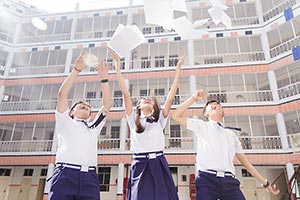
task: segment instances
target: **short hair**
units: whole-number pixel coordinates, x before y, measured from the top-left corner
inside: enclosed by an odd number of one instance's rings
[[[213,103],[217,103],[217,104],[221,105],[219,101],[215,100],[209,100],[211,101],[207,101],[207,102],[203,108],[203,116],[206,117],[205,115],[208,104],[209,105]]]
[[[70,108],[69,112],[69,116],[73,118],[71,115],[71,113],[78,104],[84,104],[88,106],[90,108],[91,108],[90,104],[84,101],[80,100],[81,101],[74,102],[72,106]],[[90,111],[90,116],[91,114],[91,109]]]

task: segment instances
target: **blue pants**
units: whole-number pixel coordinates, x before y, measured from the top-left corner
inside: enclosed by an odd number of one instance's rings
[[[225,200],[246,200],[240,189],[240,184],[239,180],[229,176],[222,177],[218,177],[214,174],[210,174],[205,172],[199,172],[199,173],[196,179],[196,199],[199,200],[218,200],[216,199]]]
[[[83,172],[77,169],[66,168],[60,167],[56,167],[53,175],[51,179],[51,185],[50,192],[48,196],[49,200],[100,200],[100,189],[99,182],[97,174],[95,170],[90,170],[87,172]]]
[[[128,183],[127,193],[126,196],[126,200],[178,200],[178,195],[169,167],[164,155],[162,155],[153,159],[145,158],[135,158],[132,162],[130,176]]]

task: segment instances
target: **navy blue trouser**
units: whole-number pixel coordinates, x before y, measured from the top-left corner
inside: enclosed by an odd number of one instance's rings
[[[199,173],[196,179],[196,199],[199,200],[218,200],[216,199],[225,200],[246,200],[243,194],[240,189],[240,183],[238,179],[228,176],[222,177],[218,177],[214,174],[212,174],[204,172],[199,172]]]
[[[50,192],[48,196],[48,200],[100,200],[100,190],[99,181],[95,170],[89,170],[88,172],[84,172],[77,169],[66,168],[60,167],[56,167],[53,175],[51,179],[51,185]]]

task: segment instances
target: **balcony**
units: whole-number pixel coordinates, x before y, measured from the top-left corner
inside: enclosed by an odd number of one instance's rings
[[[197,56],[197,55],[194,57],[195,61],[194,65],[200,65],[219,64],[233,63],[246,62],[255,62],[264,61],[265,59],[265,57],[263,51],[259,52],[251,52],[243,53],[225,54],[221,54],[207,55],[203,55]]]
[[[279,99],[282,99],[297,95],[300,93],[300,82],[295,83],[290,85],[288,85],[279,89],[278,90]]]
[[[294,7],[292,6],[296,5],[296,0],[289,0],[287,1],[286,1],[282,3],[271,9],[263,14],[263,18],[264,22],[265,22],[273,18],[278,15],[283,13],[283,11],[290,7]]]
[[[293,48],[299,45],[300,43],[300,36],[299,36],[295,38],[293,38],[291,39],[272,48],[271,48],[269,52],[270,52],[270,57],[273,58],[287,52],[291,51],[292,49]]]
[[[239,136],[243,149],[248,153],[266,153],[273,152],[283,153],[285,152],[282,148],[280,136]],[[13,153],[20,152],[24,153],[33,152],[39,152],[44,153],[52,151],[52,140],[23,140],[21,141],[0,141],[0,153],[4,154],[9,153]],[[194,147],[194,142],[193,137],[166,137],[165,140],[166,145],[165,150],[169,152],[195,152]],[[99,139],[97,144],[99,152],[103,153],[104,152],[120,152],[121,143],[120,138],[112,138],[110,139]],[[292,152],[300,152],[300,133],[292,134],[287,136],[289,144],[289,150]],[[125,146],[123,151],[129,152],[130,148],[130,139],[127,137],[124,143]]]
[[[53,34],[45,35],[27,36],[20,36],[17,41],[17,43],[41,43],[48,42],[65,41],[70,40],[71,36],[71,34],[69,33],[64,33],[60,34]]]
[[[20,76],[18,77],[25,76],[29,76],[42,75],[46,75],[48,76],[52,74],[52,75],[63,74],[65,69],[65,65],[52,65],[50,66],[43,66],[25,67],[14,67],[10,68],[9,72],[9,76]]]

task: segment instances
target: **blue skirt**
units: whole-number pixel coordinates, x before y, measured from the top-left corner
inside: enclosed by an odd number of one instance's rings
[[[131,166],[130,177],[128,183],[127,191],[126,196],[126,200],[179,200],[178,196],[174,182],[166,159],[162,152],[155,152],[156,156],[150,153],[134,154],[133,159]]]

